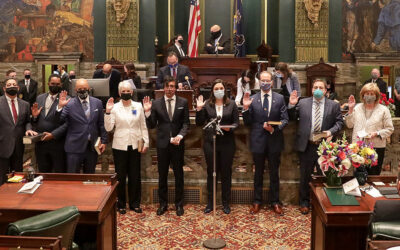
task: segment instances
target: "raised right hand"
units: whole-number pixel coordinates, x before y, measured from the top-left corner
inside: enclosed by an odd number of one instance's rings
[[[351,95],[348,100],[348,102],[349,112],[352,113],[354,108],[356,104],[356,103],[355,99],[353,95]]]
[[[204,99],[202,95],[201,95],[197,98],[196,99],[196,110],[199,111],[203,108],[205,104]]]
[[[149,112],[151,109],[152,105],[152,101],[151,101],[149,96],[145,96],[143,99],[143,104],[144,112]]]
[[[110,113],[113,108],[114,104],[114,98],[112,97],[108,99],[106,106],[106,113]]]
[[[36,118],[37,117],[39,116],[41,111],[43,107],[38,108],[38,103],[34,103],[31,108],[31,112],[32,116]]]
[[[67,91],[64,90],[60,92],[59,97],[59,102],[58,104],[59,108],[62,108],[68,104],[71,99],[68,99],[67,101]]]
[[[297,91],[295,90],[290,94],[289,103],[289,104],[293,105],[293,106],[297,104],[299,99],[298,94],[297,96]]]
[[[246,110],[248,109],[251,104],[253,100],[253,98],[250,98],[250,94],[251,93],[247,92],[244,94],[243,101],[243,109]]]

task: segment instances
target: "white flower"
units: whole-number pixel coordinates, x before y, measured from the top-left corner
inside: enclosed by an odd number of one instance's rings
[[[358,164],[363,164],[364,162],[364,158],[359,155],[355,154],[354,153],[351,157],[353,162],[360,163]]]
[[[343,160],[342,160],[341,164],[343,165],[346,170],[347,170],[351,167],[351,163],[349,159],[347,158]]]

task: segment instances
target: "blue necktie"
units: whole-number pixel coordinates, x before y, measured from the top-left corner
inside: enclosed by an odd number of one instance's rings
[[[88,107],[88,103],[85,99],[82,103],[82,106],[86,117],[89,121],[90,114],[89,105]]]
[[[263,106],[263,110],[265,111],[267,118],[269,114],[269,105],[268,96],[270,95],[266,94],[264,96]]]

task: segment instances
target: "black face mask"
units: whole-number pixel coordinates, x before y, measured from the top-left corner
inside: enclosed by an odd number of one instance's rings
[[[79,98],[83,100],[87,98],[88,96],[88,90],[79,90],[77,93]]]
[[[218,38],[221,34],[221,30],[220,30],[216,32],[211,32],[211,36],[213,40],[214,38],[214,40]]]
[[[15,96],[18,92],[18,88],[16,87],[8,87],[10,88],[6,88],[6,93],[11,96]]]
[[[178,40],[178,42],[179,42],[182,47],[184,43],[184,40]]]
[[[75,79],[77,77],[74,75],[70,75],[69,78],[71,79]]]
[[[131,93],[121,93],[121,99],[127,101],[125,100],[130,100],[132,97]]]
[[[30,75],[28,73],[26,76],[25,74],[25,79],[28,79],[26,80],[30,79]]]
[[[49,86],[49,89],[52,94],[58,94],[61,90],[61,86],[55,85],[53,86]]]

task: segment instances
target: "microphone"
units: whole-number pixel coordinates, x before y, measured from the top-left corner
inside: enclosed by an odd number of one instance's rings
[[[189,87],[190,90],[192,88],[190,82],[189,83],[189,78],[190,77],[186,76],[184,78],[186,81]]]
[[[203,130],[204,130],[211,126],[211,125],[219,122],[220,119],[221,121],[221,116],[217,116],[217,117],[213,119],[205,126],[204,126]]]

